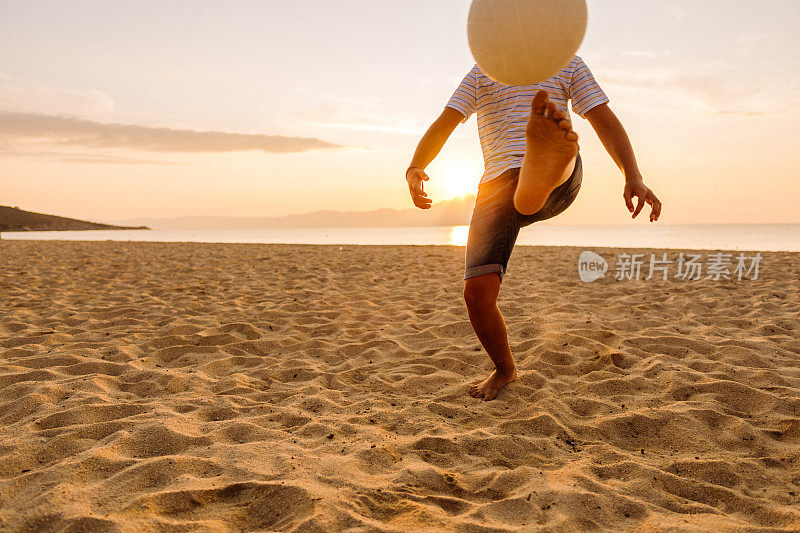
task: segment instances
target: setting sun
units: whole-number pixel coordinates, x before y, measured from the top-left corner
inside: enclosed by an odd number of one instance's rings
[[[475,195],[477,191],[477,186],[480,176],[481,168],[465,162],[453,161],[447,161],[432,169],[429,173],[431,180],[425,184],[431,197],[436,201],[447,200],[468,195]]]
[[[451,231],[449,239],[449,244],[456,246],[466,246],[468,238],[469,230],[469,226],[465,225],[460,226],[454,226]]]

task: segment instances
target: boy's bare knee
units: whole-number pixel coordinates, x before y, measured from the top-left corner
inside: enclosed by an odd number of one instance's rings
[[[496,298],[494,298],[488,293],[484,291],[474,290],[470,291],[465,291],[464,296],[465,303],[469,309],[479,309],[488,307],[496,304]]]
[[[468,279],[465,283],[464,292],[464,299],[468,308],[473,309],[478,309],[496,305],[498,293],[499,293],[500,280],[499,275],[493,273]]]

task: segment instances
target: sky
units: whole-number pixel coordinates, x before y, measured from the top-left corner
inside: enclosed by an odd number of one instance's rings
[[[35,211],[106,222],[142,217],[213,216],[275,216],[327,209],[354,211],[412,207],[403,175],[418,141],[473,63],[466,38],[467,0],[379,0],[141,1],[137,2],[0,0],[0,204]],[[800,223],[800,125],[800,1],[791,0],[588,0],[589,24],[579,54],[594,73],[631,138],[643,177],[665,205],[660,224],[748,223]],[[575,117],[584,165],[583,190],[571,208],[551,222],[557,224],[630,224],[630,216],[621,200],[624,180],[586,121]],[[432,180],[426,187],[434,202],[475,191],[484,167],[474,117],[457,129],[429,171]]]

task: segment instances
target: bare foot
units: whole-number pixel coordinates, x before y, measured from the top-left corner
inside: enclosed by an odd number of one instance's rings
[[[469,395],[474,398],[481,398],[485,401],[489,401],[495,398],[501,389],[507,384],[517,379],[516,367],[511,374],[501,374],[496,370],[484,381],[480,384],[476,384],[471,387]]]
[[[571,129],[571,124],[562,111],[558,110],[545,91],[539,91],[533,99],[531,114],[526,130],[527,143],[526,152],[514,197],[514,206],[521,213],[525,215],[536,213],[542,208],[553,189],[566,181],[571,174],[578,151],[578,135]]]

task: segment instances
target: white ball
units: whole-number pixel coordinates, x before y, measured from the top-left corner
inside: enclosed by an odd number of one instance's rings
[[[585,34],[587,22],[587,9],[585,0],[473,0],[468,17],[468,35],[470,48],[480,70],[493,80],[509,85],[530,85],[543,81],[557,73],[570,62],[577,51]]]

